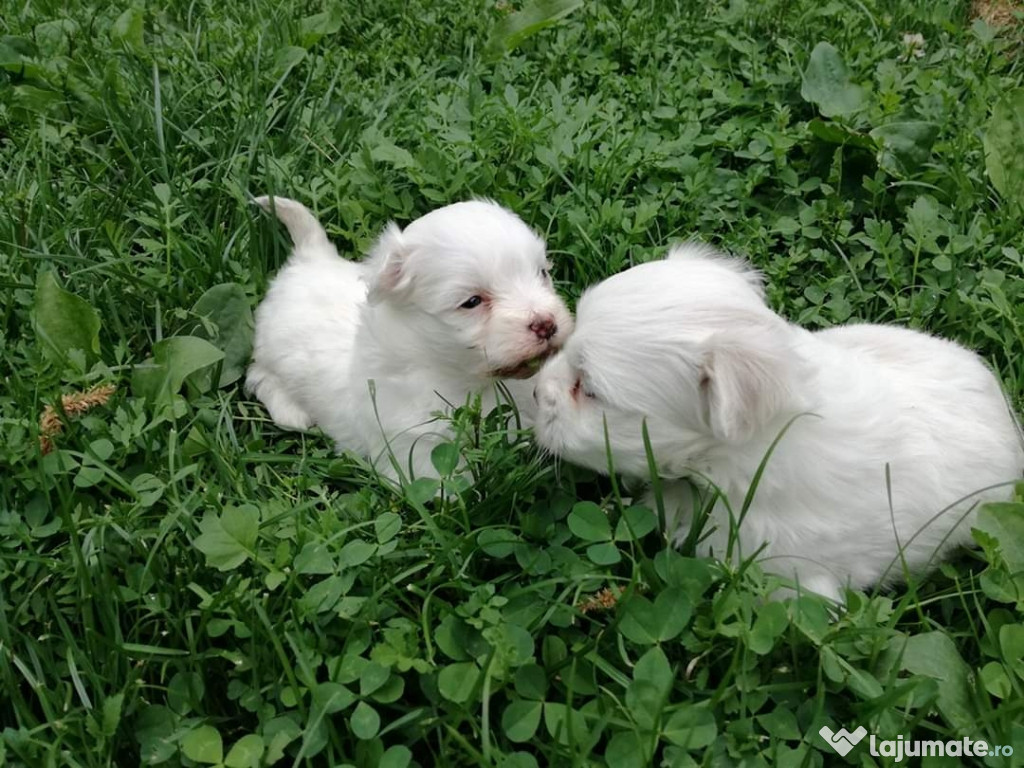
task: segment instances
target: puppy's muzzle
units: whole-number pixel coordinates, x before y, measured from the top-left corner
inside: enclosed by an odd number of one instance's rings
[[[557,334],[558,330],[558,326],[555,322],[553,317],[549,316],[536,319],[529,325],[529,328],[539,339],[547,341]]]
[[[553,346],[549,345],[548,347],[538,354],[517,364],[492,371],[491,375],[498,378],[507,378],[516,379],[529,378],[536,374],[545,360],[557,351]]]

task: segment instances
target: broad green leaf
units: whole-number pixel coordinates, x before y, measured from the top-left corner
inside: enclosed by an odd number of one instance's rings
[[[123,44],[135,53],[141,53],[144,49],[144,12],[139,8],[131,5],[116,19],[111,28],[110,35],[112,40]]]
[[[1007,202],[1017,207],[1018,212],[1024,210],[1024,88],[1018,88],[1007,93],[995,104],[992,114],[986,125],[983,140],[986,170],[995,188]]]
[[[104,700],[102,708],[102,724],[103,734],[108,737],[112,737],[116,732],[118,726],[121,720],[124,694],[119,693],[108,697]]]
[[[193,330],[193,335],[207,339],[224,354],[218,383],[218,387],[225,387],[238,380],[243,375],[251,355],[254,323],[250,303],[242,286],[235,283],[224,283],[213,287],[206,291],[193,307],[192,314],[206,319],[211,328],[206,324],[200,324]]]
[[[624,510],[615,530],[615,541],[626,541],[639,540],[657,528],[658,522],[656,514],[651,510],[642,506],[634,506]]]
[[[372,706],[365,702],[359,702],[353,711],[350,717],[350,724],[353,733],[358,739],[365,740],[374,738],[377,734],[380,728],[380,716]]]
[[[388,140],[378,136],[370,151],[370,155],[375,162],[382,162],[401,169],[416,168],[417,164],[410,152]]]
[[[523,8],[500,20],[496,25],[484,49],[484,57],[494,60],[506,52],[516,47],[529,37],[556,24],[562,19],[583,5],[583,0],[528,0]]]
[[[1011,695],[1013,688],[1009,676],[1005,667],[998,662],[992,661],[985,665],[980,671],[980,678],[987,692],[991,695],[1001,699],[1005,699]]]
[[[779,233],[785,236],[790,236],[800,231],[801,225],[796,220],[791,217],[785,216],[781,216],[775,220],[771,231]]]
[[[410,749],[403,745],[394,745],[386,750],[377,764],[377,768],[407,768],[412,761],[412,754]]]
[[[223,571],[232,570],[242,564],[254,551],[259,525],[259,510],[251,505],[225,507],[221,515],[207,514],[199,524],[201,534],[193,542],[194,546],[206,556],[207,564]]]
[[[267,746],[266,753],[264,760],[267,765],[272,765],[283,758],[285,748],[302,735],[302,729],[291,717],[281,716],[272,719],[264,725],[262,729],[265,742]]]
[[[480,670],[474,662],[460,662],[446,666],[442,669],[438,677],[438,689],[443,697],[456,703],[463,703],[470,698],[480,676]]]
[[[808,124],[808,129],[811,134],[825,142],[840,145],[851,145],[875,151],[877,147],[876,142],[868,135],[859,132],[838,123],[814,118]]]
[[[334,714],[348,708],[357,698],[353,692],[340,683],[327,681],[319,684],[312,691],[312,699],[314,708],[319,712],[329,715]]]
[[[564,662],[568,654],[567,646],[564,640],[556,635],[547,635],[542,642],[542,656],[543,664],[549,669],[559,666]]]
[[[544,723],[549,735],[557,739],[560,744],[565,745],[572,741],[578,744],[586,741],[589,735],[586,721],[583,715],[579,710],[568,707],[564,704],[556,702],[544,702]]]
[[[308,614],[322,613],[333,610],[346,590],[346,582],[338,576],[331,576],[315,584],[304,592],[298,600],[299,607]]]
[[[385,512],[378,516],[374,522],[375,533],[377,538],[378,544],[384,544],[393,539],[398,533],[402,526],[402,520],[399,514],[391,512]]]
[[[1024,624],[1004,624],[999,630],[999,641],[1004,661],[1016,674],[1020,680],[1024,682]]]
[[[218,764],[222,762],[223,756],[223,745],[221,736],[215,727],[208,725],[203,725],[189,732],[182,740],[181,745],[182,753],[189,759],[202,764]]]
[[[498,626],[485,631],[484,636],[495,648],[497,659],[509,667],[516,667],[532,660],[534,649],[534,640],[529,631],[525,628],[513,623],[503,623]]]
[[[135,738],[139,744],[141,760],[147,764],[155,764],[165,762],[178,753],[177,740],[174,736],[178,716],[166,707],[161,705],[151,705],[144,708],[134,724]]]
[[[996,601],[1010,603],[1021,603],[1024,598],[1024,573],[1018,572],[1015,576],[1011,574],[1001,561],[1000,546],[999,540],[984,531],[976,529],[971,530],[974,538],[984,550],[986,557],[992,565],[980,574],[979,584],[986,595]]]
[[[240,506],[225,506],[221,514],[220,519],[223,530],[230,536],[248,550],[254,550],[256,542],[259,524],[259,511],[255,506],[247,504]]]
[[[3,35],[0,38],[0,68],[16,71],[29,64],[28,59],[34,58],[37,54],[36,47],[32,41],[22,37]]]
[[[405,493],[411,504],[421,507],[428,502],[434,499],[440,489],[440,485],[437,480],[430,478],[423,477],[415,480],[408,485],[405,489]]]
[[[875,139],[879,147],[877,158],[880,167],[893,175],[904,176],[914,173],[929,159],[932,147],[941,127],[937,123],[922,121],[899,121],[877,127],[870,132],[871,137]]]
[[[435,446],[431,452],[431,460],[432,464],[440,476],[444,477],[450,475],[458,465],[459,457],[458,447],[454,443],[448,442],[444,442]]]
[[[573,534],[584,541],[597,542],[611,541],[612,537],[611,526],[605,513],[597,504],[587,501],[581,501],[574,505],[568,519],[568,525]]]
[[[364,666],[359,675],[360,691],[361,696],[369,696],[381,688],[388,680],[391,674],[390,669],[375,662],[371,661]]]
[[[307,49],[321,40],[325,36],[337,33],[342,27],[345,11],[340,3],[335,2],[330,4],[326,11],[303,18],[299,23],[300,41],[302,46]]]
[[[671,549],[663,549],[654,557],[654,564],[657,574],[671,587],[680,587],[690,596],[692,601],[697,601],[712,582],[711,569],[707,561],[691,557],[686,557]]]
[[[667,696],[672,684],[671,667],[665,654],[660,647],[656,646],[646,652],[637,662],[633,672],[634,679],[628,686],[625,699],[628,710],[635,721],[640,727],[649,730],[654,729],[658,717],[665,705]]]
[[[801,95],[805,100],[816,104],[823,115],[829,117],[849,115],[861,109],[866,100],[863,89],[851,81],[850,73],[837,48],[826,42],[819,42],[812,51],[807,68],[804,72]]]
[[[321,575],[335,573],[339,569],[327,547],[323,542],[307,542],[294,559],[294,566],[298,574],[316,574]]]
[[[824,602],[816,597],[808,595],[802,595],[788,603],[791,623],[816,645],[820,645],[825,637],[832,629],[832,621]]]
[[[533,663],[528,663],[516,669],[514,684],[516,692],[523,698],[537,700],[543,700],[547,691],[548,683],[547,676],[543,668]]]
[[[661,619],[655,612],[653,604],[642,595],[635,594],[626,599],[622,619],[619,625],[619,630],[621,634],[633,642],[646,645],[656,643],[660,632]]]
[[[689,704],[674,712],[668,717],[663,726],[662,731],[663,737],[672,743],[690,750],[700,749],[714,742],[718,732],[716,722],[713,713],[705,707]]]
[[[200,705],[205,694],[205,686],[202,676],[195,672],[183,671],[175,674],[169,682],[167,692],[167,704],[172,710],[181,715],[186,715],[196,710]]]
[[[224,761],[225,768],[259,768],[261,759],[265,750],[264,742],[261,736],[254,734],[249,734],[239,739],[229,751]]]
[[[514,752],[510,753],[504,753],[497,764],[497,768],[540,768],[537,760],[531,753],[525,752]]]
[[[280,81],[287,77],[291,70],[301,62],[306,57],[306,49],[298,46],[286,46],[279,49],[274,61],[272,72],[274,80]]]
[[[341,567],[354,567],[360,565],[370,559],[377,551],[377,545],[361,539],[353,539],[345,544],[340,551],[338,555],[338,562]]]
[[[288,579],[287,575],[280,571],[275,570],[267,573],[264,577],[264,584],[268,590],[273,591]]]
[[[980,509],[974,527],[975,531],[981,531],[990,537],[989,541],[994,544],[989,558],[997,553],[1012,574],[1024,572],[1024,503],[1015,502],[988,503]],[[979,544],[985,544],[979,540]]]
[[[449,613],[441,622],[435,631],[435,640],[440,650],[450,658],[456,661],[464,661],[470,659],[471,655],[467,648],[470,636],[477,631],[467,627],[463,621],[453,614]]]
[[[77,22],[69,18],[60,18],[38,23],[34,29],[34,36],[42,53],[46,54],[65,53],[72,38],[78,33],[80,28]]]
[[[543,703],[539,701],[531,701],[515,699],[505,709],[502,718],[502,727],[507,737],[511,741],[519,743],[530,741],[533,737],[539,725],[543,707]]]
[[[154,402],[160,402],[169,395],[176,394],[190,377],[221,361],[225,355],[206,340],[191,336],[181,336],[164,339],[153,346],[153,360],[136,367],[133,373],[132,385],[134,394]],[[196,387],[202,391],[208,386],[207,382],[195,379]]]
[[[767,654],[774,646],[776,640],[786,630],[789,625],[788,611],[783,603],[772,601],[762,606],[753,625],[748,637],[747,645],[750,650],[759,655]]]
[[[114,446],[107,438],[101,438],[93,441],[89,445],[89,452],[95,456],[99,461],[106,461],[111,457],[114,452]]]
[[[803,736],[794,711],[781,704],[770,712],[757,716],[757,720],[768,734],[784,741],[800,741]]]
[[[172,195],[172,191],[169,184],[163,182],[159,182],[153,185],[153,192],[156,197],[163,206],[169,206]]]
[[[8,90],[13,96],[12,103],[17,107],[27,111],[45,114],[58,104],[65,104],[65,98],[61,92],[49,89],[35,87],[27,84],[22,84]],[[21,69],[19,65],[18,69],[19,73]]]
[[[943,212],[937,200],[932,195],[919,195],[911,206],[907,209],[906,216],[905,232],[926,251],[933,253],[942,252],[937,243],[937,237],[949,229],[943,216]]]
[[[653,603],[642,595],[634,594],[625,601],[622,618],[619,625],[619,631],[628,639],[639,644],[651,644],[673,639],[684,629],[692,614],[692,602],[687,594],[677,588],[667,588],[658,595]]]
[[[137,500],[140,506],[144,508],[150,507],[154,504],[162,497],[165,487],[164,482],[157,477],[149,473],[141,473],[133,478],[131,482],[131,488],[137,496]]]
[[[505,557],[513,553],[516,544],[523,540],[512,530],[505,528],[489,528],[481,531],[477,537],[477,543],[484,552],[492,557]]]
[[[99,333],[101,322],[98,314],[87,301],[61,288],[52,272],[47,272],[40,277],[36,287],[32,319],[36,335],[43,344],[43,348],[53,359],[61,361],[73,350],[80,350],[94,360],[100,352]]]
[[[42,80],[46,75],[46,68],[33,59],[37,54],[36,47],[31,41],[21,37],[6,35],[0,35],[0,69],[15,73],[19,76],[27,79]],[[11,91],[17,95],[21,87],[16,87]]]
[[[80,468],[74,479],[74,485],[78,488],[90,488],[98,484],[105,478],[106,474],[103,468],[87,460]]]
[[[937,704],[940,711],[951,725],[966,733],[977,723],[978,714],[972,701],[971,671],[960,655],[954,642],[948,635],[939,630],[911,636],[907,639],[902,652],[902,668],[910,673],[931,678],[937,682],[939,692]]]
[[[651,683],[663,694],[667,694],[672,684],[672,675],[671,666],[663,650],[659,647],[655,647],[648,650],[636,663],[633,670],[633,677],[635,681],[642,681]]]
[[[617,546],[611,542],[604,542],[588,546],[586,551],[588,559],[598,565],[612,565],[621,561],[621,554]]]
[[[635,731],[619,731],[613,735],[609,741],[604,754],[606,764],[615,768],[645,768],[650,765],[650,756],[646,753],[649,748],[650,738],[642,739]]]

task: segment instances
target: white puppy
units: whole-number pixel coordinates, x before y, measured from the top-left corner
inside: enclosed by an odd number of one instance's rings
[[[537,386],[537,440],[553,453],[599,471],[607,471],[606,435],[615,470],[638,478],[650,477],[641,428],[645,419],[659,475],[718,486],[737,515],[774,438],[796,417],[772,454],[739,531],[737,556],[748,557],[763,545],[763,568],[797,581],[801,587],[840,601],[844,585],[862,588],[901,577],[900,549],[911,571],[922,571],[949,548],[969,541],[974,508],[980,501],[1010,498],[1011,487],[991,487],[1020,478],[1024,460],[1019,431],[995,377],[976,355],[952,342],[905,329],[874,325],[852,325],[813,333],[788,323],[765,306],[760,277],[742,262],[723,257],[703,246],[687,245],[671,251],[667,260],[636,266],[588,290],[577,305],[576,330],[561,352],[544,365]],[[726,557],[730,515],[720,501],[708,521],[717,528],[701,544],[702,553]],[[684,509],[674,538],[684,537],[690,524]]]
[[[461,202],[433,211],[402,229],[390,223],[364,263],[342,260],[323,228],[306,207],[290,199],[260,197],[256,202],[286,224],[295,248],[256,312],[254,352],[245,387],[265,404],[277,426],[301,431],[318,425],[343,449],[368,457],[386,476],[397,477],[391,455],[405,475],[436,475],[429,458],[432,448],[451,435],[445,426],[435,422],[433,413],[465,404],[472,395],[482,394],[486,409],[497,403],[494,381],[504,378],[526,378],[535,372],[541,359],[554,351],[571,330],[572,318],[551,284],[543,241],[510,211],[488,201]],[[518,405],[531,405],[530,386]]]

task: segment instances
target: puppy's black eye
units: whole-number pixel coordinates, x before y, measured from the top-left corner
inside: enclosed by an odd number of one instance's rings
[[[480,305],[483,301],[482,297],[478,295],[474,295],[460,305],[461,308],[468,309],[472,309]]]
[[[550,273],[548,269],[547,268],[543,268],[540,270],[540,274],[543,279],[549,279],[550,277]]]

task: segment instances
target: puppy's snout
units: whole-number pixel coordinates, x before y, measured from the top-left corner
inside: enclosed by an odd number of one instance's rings
[[[530,330],[539,338],[543,340],[549,340],[557,333],[558,327],[553,318],[548,316],[535,319],[529,326]]]

